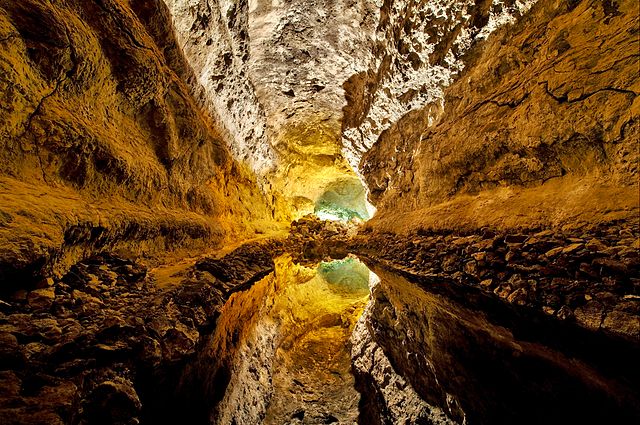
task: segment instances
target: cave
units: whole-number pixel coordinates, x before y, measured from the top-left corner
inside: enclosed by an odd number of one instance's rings
[[[363,425],[640,424],[640,151],[639,11],[637,1],[541,0],[348,0],[226,0],[2,0],[0,10],[0,425],[107,425],[184,424],[205,425],[358,424]]]
[[[364,221],[369,220],[372,207],[367,201],[365,188],[358,179],[343,179],[335,181],[328,185],[315,203],[314,210],[314,215],[322,220],[349,221],[353,220]]]

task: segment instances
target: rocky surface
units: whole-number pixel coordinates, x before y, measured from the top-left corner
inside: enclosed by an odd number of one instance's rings
[[[364,69],[371,55],[369,47],[371,35],[375,26],[378,7],[374,2],[359,0],[287,0],[277,2],[258,0],[250,3],[249,13],[250,77],[256,89],[256,94],[265,110],[270,140],[279,157],[280,166],[273,178],[275,190],[282,193],[282,203],[293,210],[292,219],[313,212],[313,206],[331,184],[339,180],[356,177],[342,154],[341,131],[342,107],[344,103],[344,91],[341,84],[352,75]]]
[[[265,253],[270,254],[279,243],[267,241],[250,245],[224,257],[205,259],[189,270],[177,285],[165,287],[147,274],[147,269],[140,264],[109,255],[93,257],[76,264],[60,280],[46,279],[39,283],[39,288],[28,292],[23,290],[0,302],[0,338],[2,345],[0,352],[0,380],[4,389],[0,399],[0,422],[7,424],[103,424],[166,423],[164,419],[190,414],[179,410],[175,400],[181,399],[175,389],[184,367],[196,354],[214,328],[219,312],[234,287],[245,287],[274,268],[273,260],[261,261]],[[232,275],[222,275],[210,266],[215,263]]]
[[[190,81],[200,102],[223,123],[227,142],[235,157],[244,161],[260,176],[263,189],[269,192],[277,206],[276,211],[279,217],[288,220],[313,212],[315,202],[333,182],[347,178],[357,180],[341,153],[341,110],[344,100],[342,82],[359,70],[369,54],[365,46],[374,23],[375,5],[362,1],[317,1],[311,2],[292,0],[275,3],[265,1],[237,2],[167,0],[173,22],[186,58],[193,70]]]
[[[424,232],[412,235],[408,238],[398,238],[392,234],[380,235],[365,235],[348,248],[381,261],[394,269],[421,276],[449,281],[477,288],[515,306],[529,307],[564,321],[574,322],[587,329],[609,333],[640,344],[640,281],[637,277],[640,273],[639,236],[635,229],[624,225],[603,227],[591,233],[579,235],[546,231],[525,234],[499,233],[488,231],[463,235]]]
[[[637,356],[640,343],[640,231],[638,227],[638,6],[631,1],[398,0],[166,1],[0,1],[0,422],[10,424],[263,423],[632,423],[638,420]],[[318,262],[339,258],[349,265],[351,251],[369,260],[381,277],[369,306],[362,273],[316,269]],[[361,198],[365,191],[381,210],[368,224],[322,221],[308,214],[322,208],[335,216],[367,218],[372,210]],[[283,221],[298,217],[282,241],[267,238]],[[262,240],[232,247],[257,235]]]
[[[276,163],[275,153],[266,135],[266,119],[262,104],[258,101],[253,84],[249,77],[250,65],[248,2],[235,2],[166,0],[179,43],[194,74],[190,83],[199,102],[223,124],[224,136],[228,145],[237,159],[245,161],[258,175],[263,175],[272,170]]]
[[[172,32],[169,13],[162,2],[99,1],[45,2],[37,1],[3,2],[0,6],[0,207],[0,277],[5,285],[20,286],[44,276],[61,276],[67,268],[85,256],[100,251],[126,250],[137,255],[157,255],[182,246],[197,249],[266,225],[272,215],[250,172],[233,160],[221,134],[222,124],[200,110],[186,81],[190,72]]]
[[[365,176],[375,200],[379,187],[372,185],[372,179],[380,176],[366,177],[370,170],[362,166],[361,157],[389,132],[397,134],[396,124],[413,111],[422,111],[423,125],[428,126],[441,114],[444,101],[443,90],[455,80],[468,63],[467,52],[473,47],[503,25],[513,23],[529,10],[536,0],[518,1],[485,1],[459,0],[415,1],[394,0],[377,3],[374,15],[377,22],[367,45],[366,66],[359,72],[352,75],[344,84],[347,104],[343,110],[343,136],[344,154],[354,169]],[[379,162],[382,167],[402,167],[393,152]]]
[[[486,225],[510,228],[544,226],[575,226],[621,219],[636,220],[638,213],[638,153],[634,146],[638,138],[637,9],[632,1],[611,2],[573,1],[556,2],[542,0],[517,21],[498,30],[464,56],[465,69],[444,93],[444,104],[419,108],[393,120],[360,162],[360,168],[380,212],[377,219],[381,228],[403,230],[422,226],[437,229],[479,228]],[[445,108],[434,116],[434,107]]]

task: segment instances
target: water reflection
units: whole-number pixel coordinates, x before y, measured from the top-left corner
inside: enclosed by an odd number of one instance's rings
[[[372,264],[368,267],[354,257],[308,265],[296,264],[288,254],[275,259],[275,271],[246,290],[233,294],[223,308],[208,350],[193,369],[204,384],[204,394],[214,405],[209,422],[218,424],[353,423],[368,424],[509,424],[640,423],[640,372],[636,362],[640,355],[637,345],[611,339],[522,309],[515,309],[493,298],[446,281],[413,281]]]
[[[324,280],[328,285],[329,290],[346,295],[361,296],[366,296],[369,292],[369,284],[371,273],[369,269],[361,262],[355,258],[349,257],[342,260],[336,260],[328,262],[321,262],[317,267],[317,274],[319,278]]]
[[[442,412],[458,423],[477,424],[531,424],[640,423],[638,347],[524,311],[516,311],[494,299],[446,282],[411,282],[393,273],[371,266],[382,281],[372,289],[371,300],[357,329],[354,363],[363,397],[361,423],[442,423]],[[392,370],[382,373],[375,365],[387,361]],[[375,362],[366,362],[373,356]]]
[[[211,359],[226,358],[219,370],[226,370],[227,382],[211,420],[219,424],[348,423],[357,422],[360,396],[355,387],[355,381],[351,371],[351,360],[349,340],[354,327],[368,300],[370,271],[357,259],[351,258],[309,266],[294,263],[288,254],[275,259],[276,271],[245,291],[234,294],[223,308],[211,345],[214,351],[209,355]]]

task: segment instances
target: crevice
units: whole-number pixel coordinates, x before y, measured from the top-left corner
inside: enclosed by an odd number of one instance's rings
[[[631,90],[617,88],[615,87],[605,87],[594,91],[589,93],[586,93],[574,99],[568,100],[568,94],[566,94],[559,96],[555,94],[549,89],[548,85],[548,81],[544,81],[537,84],[544,87],[546,94],[552,98],[560,104],[565,103],[571,104],[585,100],[592,96],[597,94],[601,92],[609,91],[617,93],[631,95],[635,98],[639,94]]]
[[[149,47],[138,41],[131,31],[124,27],[121,22],[114,17],[112,11],[104,5],[103,1],[99,0],[94,0],[94,4],[95,2],[111,19],[114,22],[115,26],[123,32],[134,46],[143,49],[151,51],[155,51],[153,48]]]
[[[0,38],[0,43],[5,42],[12,39],[16,38],[20,35],[16,33],[13,33],[3,38]]]
[[[64,26],[69,45],[66,47],[70,49],[72,65],[69,69],[65,70],[57,79],[54,88],[40,99],[37,104],[32,113],[29,114],[25,127],[22,133],[18,135],[18,139],[23,139],[31,129],[32,124],[34,119],[40,112],[46,99],[51,97],[56,94],[62,85],[75,74],[78,66],[77,52],[71,40],[72,40],[68,27]],[[48,182],[42,157],[39,142],[34,139],[34,147],[39,164],[43,179],[47,184]]]

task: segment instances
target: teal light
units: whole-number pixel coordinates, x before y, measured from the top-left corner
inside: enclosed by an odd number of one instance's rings
[[[358,179],[349,178],[335,181],[327,187],[322,195],[316,202],[314,213],[321,219],[325,220],[348,221],[353,219],[366,220],[370,218],[366,205],[366,194],[364,188]]]
[[[316,204],[315,214],[321,219],[328,220],[349,221],[355,218],[362,220],[366,220],[359,212],[346,208],[341,207],[335,204],[323,200]]]
[[[355,294],[360,293],[366,295],[369,291],[370,270],[361,262],[354,258],[346,258],[346,259],[320,263],[317,268],[318,276],[324,280],[329,284],[332,291]]]

